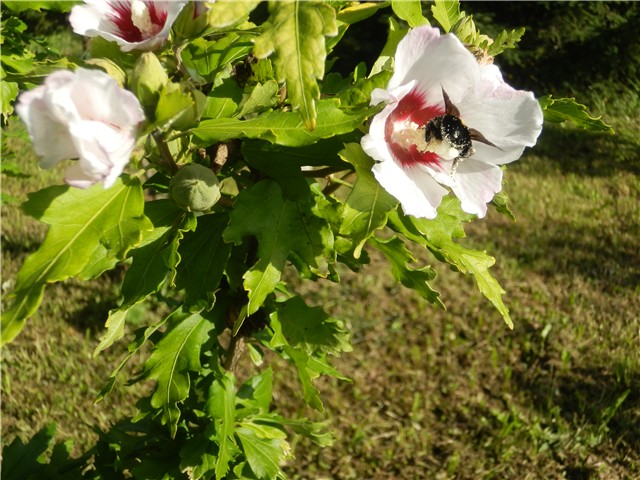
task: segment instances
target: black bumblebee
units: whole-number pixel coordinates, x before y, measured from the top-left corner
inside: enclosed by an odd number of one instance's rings
[[[481,133],[474,129],[464,125],[460,118],[460,112],[451,102],[446,92],[442,89],[445,106],[445,114],[432,118],[425,126],[425,138],[427,145],[427,150],[435,152],[443,152],[443,147],[454,154],[451,176],[454,174],[459,163],[464,159],[471,157],[476,152],[472,145],[472,140],[478,141],[494,147],[499,148],[484,137]]]

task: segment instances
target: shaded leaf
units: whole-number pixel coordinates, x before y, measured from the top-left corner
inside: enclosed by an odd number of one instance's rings
[[[56,425],[53,423],[39,430],[25,445],[18,436],[8,445],[5,446],[2,451],[2,480],[21,480],[26,479],[42,470],[46,466],[37,460],[49,447],[53,441],[56,431]]]
[[[246,315],[254,314],[266,298],[276,287],[288,257],[293,252],[318,275],[327,275],[327,259],[332,257],[333,243],[333,236],[326,221],[314,215],[311,211],[312,203],[311,198],[304,198],[296,202],[283,198],[279,184],[269,180],[264,180],[250,188],[243,190],[237,197],[228,227],[224,232],[223,237],[227,242],[241,243],[245,236],[255,236],[258,240],[257,262],[244,274],[244,286],[250,296]]]
[[[185,235],[178,250],[181,260],[177,268],[176,283],[177,288],[185,290],[185,304],[199,308],[208,308],[215,299],[214,293],[220,282],[231,251],[231,244],[225,243],[222,237],[222,233],[228,222],[228,216],[224,214],[215,214],[198,217],[198,225],[195,231]]]
[[[205,405],[205,410],[210,417],[214,419],[215,429],[215,435],[219,448],[215,466],[215,472],[216,478],[223,478],[228,471],[230,461],[237,455],[238,450],[234,436],[235,430],[235,389],[232,377],[228,376],[224,376],[217,379],[212,383],[207,401]]]
[[[440,294],[436,291],[432,289],[428,282],[434,279],[436,275],[435,271],[431,267],[413,268],[408,265],[416,261],[398,237],[394,237],[388,240],[373,239],[372,244],[385,255],[386,258],[390,261],[394,278],[403,285],[416,291],[425,299],[431,303],[444,308],[444,305],[440,299]]]
[[[326,353],[338,354],[352,350],[349,340],[349,334],[344,325],[341,321],[330,316],[319,307],[309,307],[301,297],[297,296],[276,304],[276,311],[270,315],[270,321],[272,326],[277,323],[275,330],[281,333],[289,345],[303,350],[311,355],[321,352]]]

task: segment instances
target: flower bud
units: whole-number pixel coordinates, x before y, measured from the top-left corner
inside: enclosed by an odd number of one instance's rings
[[[150,52],[145,52],[139,58],[133,70],[130,80],[130,88],[140,101],[145,108],[153,108],[157,103],[161,89],[169,81],[168,76],[162,65],[156,56]]]
[[[199,164],[189,164],[179,170],[173,178],[170,183],[169,193],[171,198],[179,207],[189,211],[201,212],[210,209],[220,198],[220,190],[218,178],[213,171]]]
[[[173,25],[173,30],[177,37],[187,39],[196,37],[203,33],[208,28],[208,18],[206,2],[202,1],[191,1],[183,9]]]

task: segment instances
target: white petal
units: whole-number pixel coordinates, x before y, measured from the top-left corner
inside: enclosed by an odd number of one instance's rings
[[[405,213],[412,216],[432,219],[436,217],[438,207],[447,191],[436,182],[431,175],[418,166],[406,171],[399,166],[395,161],[387,161],[376,164],[373,168],[373,172],[376,178],[385,190],[399,200]]]
[[[478,142],[474,142],[476,153],[474,159],[497,165],[512,162],[520,157],[525,147],[534,145],[542,129],[543,117],[542,111],[537,101],[531,92],[519,91],[512,88],[504,82],[498,68],[494,65],[481,67],[481,81],[462,98],[456,105],[460,111],[460,115],[466,125],[477,130],[499,148],[492,147]]]
[[[485,216],[487,211],[487,203],[491,201],[496,193],[502,190],[502,171],[500,167],[475,160],[471,158],[462,161],[458,167],[455,176],[455,182],[451,188],[461,201],[461,207],[465,212],[478,215],[481,218]]]
[[[453,34],[440,36],[436,28],[426,26],[413,29],[399,44],[396,56],[395,71],[388,85],[388,89],[393,89],[412,80],[416,81],[418,90],[425,94],[429,104],[444,106],[442,91],[444,89],[454,104],[461,98],[470,87],[479,81],[480,75],[479,67],[474,57]]]
[[[135,142],[135,137],[127,133],[120,132],[101,122],[85,121],[70,125],[70,131],[77,149],[80,155],[79,166],[86,178],[92,179],[94,183],[101,182],[106,188],[110,187],[121,173],[129,161]]]

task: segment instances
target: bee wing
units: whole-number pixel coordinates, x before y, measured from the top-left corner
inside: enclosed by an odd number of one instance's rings
[[[502,151],[502,149],[491,142],[485,138],[483,134],[482,134],[478,131],[472,128],[469,128],[470,136],[471,139],[480,142],[498,149]]]
[[[460,113],[459,111],[451,101],[449,97],[445,91],[443,87],[441,87],[445,105],[445,113],[454,115],[459,118],[460,117]]]

